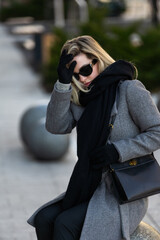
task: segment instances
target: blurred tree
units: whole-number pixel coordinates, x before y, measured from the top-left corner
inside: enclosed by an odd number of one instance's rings
[[[128,26],[113,25],[103,21],[105,14],[105,9],[100,11],[96,8],[90,8],[90,15],[89,22],[84,24],[80,25],[80,35],[90,35],[98,41],[103,47],[115,60],[122,59],[130,61],[136,65],[138,69],[139,73],[139,78],[150,91],[159,91],[160,87],[159,74],[160,76],[160,69],[159,65],[160,59],[160,46],[159,42],[160,36],[160,26],[155,27],[149,27],[142,30],[142,22],[136,22]]]
[[[72,26],[76,26],[77,24],[77,23],[81,22],[81,23],[83,22],[87,22],[88,20],[88,5],[86,1],[84,0],[70,0],[68,1],[67,18],[67,22]]]
[[[54,40],[50,50],[50,60],[43,66],[42,75],[42,84],[45,88],[46,90],[50,92],[53,90],[53,86],[54,84],[57,80],[58,79],[57,68],[59,60],[61,49],[63,45],[67,40],[69,37],[67,33],[61,28],[54,28],[53,30]]]
[[[154,25],[158,25],[158,21],[159,23],[158,18],[158,0],[150,0],[151,7],[152,13],[152,22]]]
[[[45,3],[44,8],[44,19],[54,19],[53,4],[53,0],[45,0],[44,5]]]
[[[22,2],[23,1],[17,0],[6,0],[1,0],[1,3],[3,3],[3,5],[1,9],[1,20],[4,21],[9,18],[20,17],[30,16],[34,18],[36,20],[49,19],[53,19],[53,0],[26,0]]]
[[[103,21],[106,15],[106,9],[102,8],[99,11],[99,8],[94,8],[90,6],[89,9],[89,21],[85,23],[78,24],[78,35],[90,35],[98,41],[103,47],[115,60],[122,59],[129,61],[135,64],[138,69],[139,75],[138,79],[142,81],[148,90],[153,91],[160,91],[160,83],[159,79],[160,73],[160,69],[159,65],[160,59],[160,46],[159,42],[160,36],[160,26],[154,27],[150,26],[144,30],[142,22],[136,22],[128,26],[113,25]],[[50,59],[48,63],[43,70],[43,85],[47,91],[52,91],[54,82],[57,80],[57,67],[59,59],[61,47],[67,39],[77,36],[72,31],[66,31],[66,27],[65,29],[54,29],[55,40],[52,46],[50,55]]]

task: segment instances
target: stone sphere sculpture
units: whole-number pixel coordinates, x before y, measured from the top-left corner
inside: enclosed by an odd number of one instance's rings
[[[26,110],[23,114],[20,121],[20,131],[21,139],[23,140],[24,144],[28,146],[29,142],[30,142],[30,138],[29,139],[28,135],[30,136],[30,132],[32,131],[34,127],[40,119],[45,117],[46,116],[47,106],[45,105],[34,105]]]
[[[131,240],[160,240],[160,233],[157,233],[159,232],[154,229],[154,228],[147,224],[142,221],[134,232],[131,236]]]
[[[57,160],[61,158],[66,152],[68,150],[69,144],[69,135],[57,135],[49,133],[45,128],[45,124],[46,116],[47,105],[35,105],[26,110],[22,116],[20,122],[20,135],[22,140],[24,144],[27,148],[37,159],[42,160]]]

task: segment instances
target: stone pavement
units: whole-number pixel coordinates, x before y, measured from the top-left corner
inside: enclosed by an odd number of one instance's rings
[[[58,162],[44,163],[36,161],[25,149],[21,141],[19,133],[19,122],[24,111],[29,107],[36,103],[44,102],[48,102],[49,98],[49,94],[46,94],[40,85],[40,76],[34,72],[28,66],[23,54],[15,45],[15,38],[8,34],[4,26],[0,24],[0,109],[1,113],[0,122],[0,129],[1,133],[0,142],[0,240],[36,240],[34,229],[26,223],[27,218],[31,215],[34,210],[42,204],[50,200],[60,193],[65,190],[71,173],[76,160],[76,149],[75,132],[72,133],[70,140],[71,142],[70,147],[67,153],[59,163]],[[144,220],[160,231],[160,219],[159,208],[160,195],[155,196],[150,198],[149,208]],[[160,158],[160,151],[156,151],[156,156]]]

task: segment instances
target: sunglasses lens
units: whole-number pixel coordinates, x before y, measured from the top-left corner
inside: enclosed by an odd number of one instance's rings
[[[79,73],[83,76],[89,76],[92,72],[92,67],[89,63],[89,65],[84,66],[81,68]]]
[[[92,64],[89,64],[84,66],[80,68],[79,73],[75,73],[73,74],[76,79],[79,80],[80,79],[79,74],[83,76],[87,76],[91,75],[91,74],[93,70],[92,65],[95,65],[97,63],[97,59],[93,59],[92,62]]]

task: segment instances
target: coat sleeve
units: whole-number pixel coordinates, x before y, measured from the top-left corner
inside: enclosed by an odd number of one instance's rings
[[[70,105],[71,105],[70,101],[71,95],[71,87],[65,89],[62,85],[61,89],[57,83],[54,86],[54,87],[47,109],[46,120],[46,124],[45,124],[47,131],[48,131],[54,134],[63,134],[70,133],[75,126],[76,124],[76,122],[73,116]]]
[[[118,151],[120,156],[120,161],[125,161],[133,158],[149,154],[156,150],[160,148],[160,114],[157,108],[152,99],[150,92],[146,90],[143,84],[139,80],[135,80],[128,84],[126,94],[126,98],[129,112],[135,124],[139,127],[140,133],[136,136],[132,138],[123,139],[118,141],[112,142]]]

